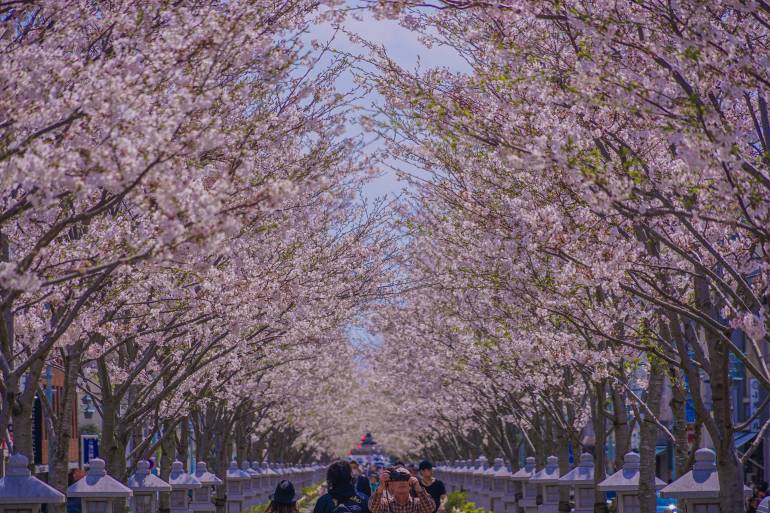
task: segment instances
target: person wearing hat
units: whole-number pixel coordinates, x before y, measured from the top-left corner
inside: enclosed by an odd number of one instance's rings
[[[419,478],[422,485],[433,499],[435,503],[435,508],[433,513],[445,513],[445,509],[448,495],[444,484],[441,480],[433,478],[433,465],[429,460],[425,460],[419,463]]]
[[[276,487],[274,494],[270,496],[270,502],[265,513],[298,513],[297,505],[296,504],[299,498],[291,481],[287,480],[281,480]]]

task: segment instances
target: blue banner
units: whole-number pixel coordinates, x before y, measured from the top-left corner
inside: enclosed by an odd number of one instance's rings
[[[81,455],[82,465],[88,464],[90,460],[99,457],[99,439],[98,435],[81,435]]]

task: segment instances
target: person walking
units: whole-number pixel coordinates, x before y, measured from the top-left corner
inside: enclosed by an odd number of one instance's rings
[[[367,504],[368,496],[355,489],[351,466],[347,460],[339,460],[332,463],[327,469],[327,493],[319,498],[314,507],[313,513],[370,513]]]
[[[404,467],[392,467],[382,471],[380,477],[380,485],[369,500],[369,508],[372,513],[434,513],[435,505],[433,499],[415,477]],[[414,491],[415,497],[410,494]]]
[[[292,482],[287,480],[281,480],[276,487],[275,492],[270,497],[270,502],[265,512],[266,513],[298,513],[297,505],[296,504],[299,497],[295,492],[294,486]]]
[[[435,503],[435,508],[432,513],[445,513],[446,509],[446,504],[448,496],[444,483],[439,479],[434,478],[433,473],[433,464],[428,460],[423,460],[419,465],[420,483],[432,497]]]

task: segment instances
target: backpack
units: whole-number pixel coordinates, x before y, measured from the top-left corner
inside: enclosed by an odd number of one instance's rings
[[[357,495],[348,498],[343,501],[338,502],[336,499],[332,498],[333,503],[335,507],[332,511],[332,513],[361,513],[365,510],[361,505],[364,501]]]

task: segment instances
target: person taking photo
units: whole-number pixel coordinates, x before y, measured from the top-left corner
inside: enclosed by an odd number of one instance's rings
[[[446,504],[448,496],[444,483],[440,480],[433,477],[433,465],[429,460],[424,460],[419,465],[419,477],[421,485],[425,488],[428,493],[433,499],[435,503],[435,507],[432,513],[446,513]]]
[[[380,485],[369,500],[369,510],[373,513],[434,513],[435,503],[433,499],[415,477],[404,467],[392,467],[382,471],[380,475]],[[414,491],[415,497],[410,494]]]

